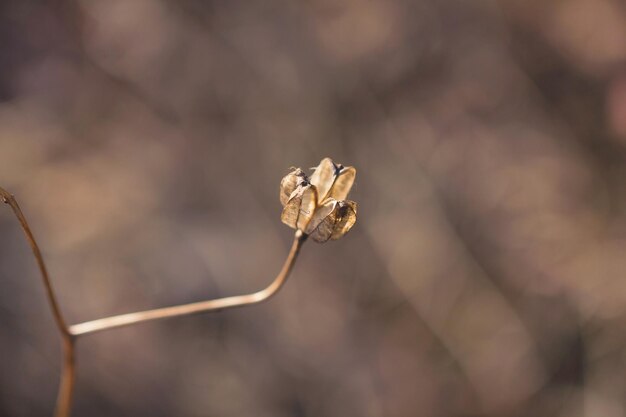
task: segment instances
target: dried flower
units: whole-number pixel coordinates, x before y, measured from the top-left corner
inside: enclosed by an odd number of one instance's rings
[[[281,217],[283,223],[308,235],[314,240],[321,243],[331,240],[339,239],[349,231],[356,221],[357,204],[353,201],[345,200],[355,180],[356,172],[355,167],[345,167],[340,164],[336,164],[329,158],[324,158],[315,170],[310,178],[299,168],[295,168],[281,180],[280,191],[280,200],[284,207]]]

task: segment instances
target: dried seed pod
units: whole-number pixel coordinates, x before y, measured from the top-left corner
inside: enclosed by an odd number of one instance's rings
[[[354,201],[345,200],[354,182],[356,175],[356,169],[352,167],[345,167],[340,164],[336,164],[329,158],[324,158],[312,174],[310,181],[301,169],[297,168],[282,179],[280,198],[284,208],[280,218],[283,222],[291,227],[302,231],[316,241],[321,243],[338,239],[347,233],[356,222],[357,205]]]

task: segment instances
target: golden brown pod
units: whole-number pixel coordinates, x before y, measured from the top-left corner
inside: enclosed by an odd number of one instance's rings
[[[284,208],[280,219],[290,227],[300,230],[319,243],[338,239],[347,233],[356,222],[357,203],[346,199],[356,178],[356,169],[352,167],[345,167],[340,164],[336,164],[329,158],[324,158],[316,168],[310,179],[306,175],[301,169],[296,168],[281,180],[281,187],[280,198]]]

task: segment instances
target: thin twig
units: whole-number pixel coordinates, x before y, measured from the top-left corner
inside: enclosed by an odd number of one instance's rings
[[[54,320],[61,336],[63,341],[64,362],[61,381],[57,398],[56,417],[65,417],[69,416],[74,383],[75,369],[74,363],[75,351],[75,338],[70,332],[62,313],[51,282],[42,254],[26,219],[20,208],[18,203],[14,196],[0,187],[0,196],[3,202],[10,206],[19,222],[33,253],[40,271],[47,298],[51,308]]]
[[[107,317],[70,326],[70,333],[76,337],[101,331],[148,321],[183,316],[259,303],[270,298],[280,289],[286,280],[294,264],[301,247],[307,236],[300,231],[297,231],[290,251],[281,270],[273,282],[263,289],[253,293],[193,303]]]
[[[60,384],[57,400],[55,413],[55,417],[70,417],[75,380],[75,344],[76,338],[64,340],[64,358]]]
[[[12,209],[19,222],[29,244],[36,259],[42,278],[46,292],[47,297],[52,311],[55,322],[61,334],[65,337],[69,339],[71,335],[64,319],[58,302],[55,295],[47,269],[40,250],[36,241],[30,229],[29,225],[18,204],[14,196],[0,187],[0,195],[4,203],[8,204]]]

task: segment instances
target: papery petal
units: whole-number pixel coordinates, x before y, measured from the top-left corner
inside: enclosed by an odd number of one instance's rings
[[[335,165],[330,158],[324,158],[316,168],[311,177],[311,183],[317,188],[318,194],[318,202],[321,202],[325,200],[334,182],[336,173]]]
[[[297,226],[298,215],[301,203],[301,197],[297,197],[299,198],[294,198],[288,201],[286,205],[285,205],[281,214],[281,221],[285,224],[296,230]]]
[[[327,198],[333,198],[337,200],[345,200],[347,197],[354,182],[356,175],[356,169],[353,167],[343,167],[339,172],[335,179],[330,191],[327,196]]]
[[[337,240],[349,232],[349,231],[355,223],[357,218],[357,203],[353,201],[347,200],[345,201],[339,201],[336,211],[337,220],[330,238],[332,240]]]
[[[280,200],[283,207],[286,205],[291,195],[300,184],[304,181],[308,182],[308,178],[304,172],[299,168],[294,169],[281,180],[280,187]]]
[[[298,229],[304,231],[307,227],[312,218],[316,211],[317,207],[318,195],[316,187],[310,184],[305,185],[307,186],[303,186],[302,201],[297,222]]]
[[[311,238],[317,242],[323,243],[329,240],[334,240],[338,239],[347,233],[356,222],[356,203],[352,201],[337,201],[329,198],[317,211],[314,217],[309,224],[307,231]]]
[[[307,183],[308,184],[298,186],[291,194],[281,214],[281,218],[282,222],[295,229],[305,230],[315,211],[317,204],[317,193],[315,187]]]
[[[327,226],[328,222],[327,220],[336,207],[337,201],[333,199],[328,199],[320,206],[318,206],[316,211],[314,215],[306,228],[305,233],[310,235],[316,233],[316,237],[320,233],[324,233],[324,231]],[[329,237],[332,232],[332,228],[327,236]],[[321,231],[317,232],[315,231],[321,228]]]

